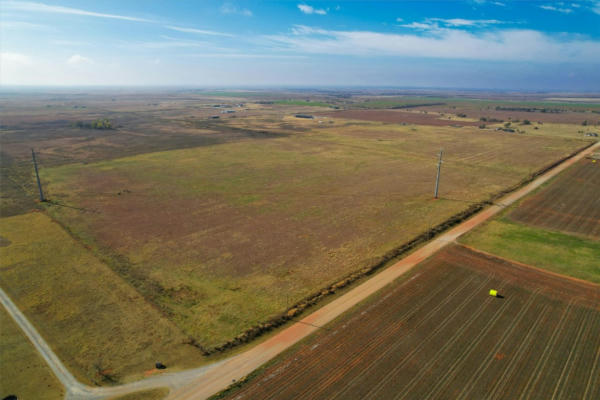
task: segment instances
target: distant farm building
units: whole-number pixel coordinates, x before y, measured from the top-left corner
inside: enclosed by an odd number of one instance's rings
[[[295,117],[297,118],[314,119],[314,116],[313,115],[303,114],[296,114]]]

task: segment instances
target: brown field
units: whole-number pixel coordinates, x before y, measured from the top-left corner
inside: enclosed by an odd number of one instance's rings
[[[541,399],[558,398],[597,399],[600,394],[600,286],[561,278],[477,253],[460,246],[453,246],[441,252],[403,279],[395,283],[334,323],[322,328],[318,333],[262,370],[238,390],[234,390],[225,397],[233,399],[408,399],[441,398],[464,399]],[[504,298],[490,297],[487,291],[497,288]]]
[[[137,379],[159,358],[175,370],[207,361],[202,350],[211,350],[271,318],[283,315],[297,303],[351,274],[377,264],[382,256],[474,204],[520,182],[534,172],[588,144],[558,123],[543,136],[537,131],[514,135],[478,128],[475,121],[450,115],[451,121],[416,111],[381,111],[413,119],[405,124],[330,118],[304,120],[293,117],[297,113],[317,113],[330,103],[343,107],[346,101],[331,97],[316,98],[324,104],[280,96],[245,98],[183,92],[179,93],[56,94],[0,97],[0,192],[0,224],[3,261],[0,282],[79,379],[101,385]],[[38,204],[30,148],[36,148],[43,185],[51,202]],[[441,147],[445,148],[440,200],[432,200],[437,155]],[[101,130],[79,128],[73,123],[107,117],[117,129]],[[78,277],[64,289],[65,275]],[[234,114],[220,114],[223,109],[236,109]]]
[[[341,118],[358,120],[375,121],[390,123],[400,123],[431,126],[477,126],[482,123],[478,121],[458,120],[455,118],[449,119],[448,117],[444,118],[437,114],[427,114],[407,111],[395,110],[346,110],[342,111],[336,111],[323,113],[319,113],[319,115],[335,118]]]
[[[562,174],[535,195],[525,200],[522,204],[509,214],[510,219],[538,227],[585,235],[598,239],[600,235],[600,162],[590,159],[584,159]]]
[[[529,107],[555,109],[561,112],[549,112],[508,110],[496,109],[497,104],[474,102],[450,102],[446,105],[422,107],[416,107],[415,110],[454,115],[458,113],[466,114],[468,118],[472,118],[478,120],[483,117],[489,119],[491,118],[505,121],[516,120],[528,120],[532,122],[571,124],[581,125],[586,120],[590,126],[600,124],[600,114],[589,110],[599,110],[597,105],[591,106],[587,109],[578,111],[570,110],[566,107],[549,103],[542,105],[522,105],[518,104],[514,105],[503,103],[499,103],[500,107],[511,108],[525,108]]]
[[[565,139],[483,133],[476,129],[420,126],[416,133],[408,127],[366,123],[362,125],[312,130],[257,140],[246,140],[190,149],[152,153],[87,164],[74,164],[44,169],[42,175],[50,198],[68,207],[50,206],[49,213],[93,249],[121,275],[203,347],[214,347],[282,312],[305,297],[319,291],[344,276],[372,264],[373,260],[477,202],[520,181],[532,172],[568,154],[584,142]],[[442,144],[446,150],[442,188],[444,199],[432,200],[436,154]]]

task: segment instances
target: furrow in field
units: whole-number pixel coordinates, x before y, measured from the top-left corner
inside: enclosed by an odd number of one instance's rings
[[[517,327],[521,327],[520,324],[529,309],[533,303],[530,303],[523,308],[528,310],[522,313],[519,318],[514,321],[510,328],[506,330],[502,337],[487,355],[483,358],[484,362],[482,362],[477,370],[472,374],[470,379],[456,398],[463,399],[473,398],[468,396],[483,378],[490,367],[495,360],[495,355],[499,354],[508,340],[515,331]],[[522,339],[521,346],[529,340],[542,319],[546,311],[544,306],[541,310],[533,309],[537,313],[537,317],[533,323],[525,322],[530,325],[525,331],[526,332],[525,338]],[[516,331],[520,333],[521,329]]]
[[[469,347],[465,349],[451,366],[448,371],[438,382],[430,393],[425,397],[430,398],[438,397],[440,393],[459,373],[468,359],[478,347],[479,345],[493,329],[504,313],[505,307],[502,307],[500,312],[491,319],[482,332],[478,335]],[[525,304],[520,307],[520,312],[513,318],[520,319],[538,294],[538,292],[534,292],[529,298]],[[505,302],[505,304],[509,304],[510,300]]]
[[[564,361],[567,357],[566,350],[571,348],[570,344],[573,336],[575,335],[583,319],[581,308],[577,307],[569,317],[571,317],[562,328],[555,343],[549,350],[541,368],[537,373],[536,377],[525,398],[530,398],[534,397],[542,399],[550,399],[555,388],[555,383],[559,378],[558,374],[564,364]]]
[[[484,280],[475,291],[468,289],[474,293],[457,306],[451,303],[452,299],[462,296],[458,296],[476,277],[474,274],[472,277],[461,284],[450,294],[445,299],[445,301],[441,302],[427,313],[424,318],[419,320],[416,325],[402,333],[401,337],[391,346],[388,347],[387,350],[380,354],[379,359],[386,358],[387,354],[395,353],[397,348],[401,347],[406,337],[414,332],[421,326],[438,316],[440,310],[444,310],[443,307],[449,304],[454,307],[454,311],[445,317],[444,321],[450,320],[457,310],[461,308],[478,292],[487,284],[487,280]],[[302,398],[311,394],[311,392],[322,390],[329,386],[334,382],[341,378],[348,370],[360,364],[363,358],[358,356],[351,360],[346,362],[346,367],[338,369],[335,373],[329,375],[321,385],[313,385],[305,391],[297,395],[296,398]],[[369,346],[369,348],[376,349],[382,346]],[[363,351],[360,355],[369,352]],[[440,325],[444,325],[443,321]]]
[[[392,377],[398,373],[406,364],[412,360],[414,356],[418,354],[429,341],[433,337],[445,328],[473,299],[477,295],[481,295],[481,290],[491,281],[491,277],[483,281],[476,289],[469,289],[470,295],[466,296],[460,304],[456,306],[445,316],[443,320],[436,324],[427,336],[421,339],[418,345],[412,348],[409,353],[402,357],[401,361],[397,362],[394,367],[385,374],[385,376],[379,379],[379,383],[368,392],[365,396],[376,395],[377,391],[381,389],[386,384],[390,382]],[[385,351],[381,357],[378,357],[372,365],[376,366],[382,363],[387,353],[398,354],[396,350],[404,345],[404,340],[399,340],[394,346]],[[359,380],[362,376],[371,372],[371,369],[364,369],[356,379]],[[416,332],[417,328],[428,321],[420,321],[420,323],[412,329],[412,333]],[[342,399],[345,393],[343,392],[336,396]],[[434,316],[432,313],[430,318]]]
[[[500,398],[503,394],[504,389],[509,382],[511,382],[516,370],[518,366],[522,365],[524,359],[530,355],[529,350],[534,339],[538,338],[539,331],[543,328],[543,324],[547,321],[547,317],[551,307],[547,305],[542,310],[539,317],[532,326],[525,338],[524,337],[512,356],[510,361],[500,376],[496,380],[486,397],[490,399]]]
[[[403,385],[403,390],[405,393],[410,392],[414,386],[418,384],[422,378],[432,370],[432,367],[438,363],[439,359],[446,355],[461,338],[462,340],[464,334],[482,314],[490,304],[492,300],[489,296],[485,301],[481,303],[477,309],[470,316],[453,335],[446,339],[446,335],[441,339],[445,341],[444,345],[437,350],[435,357],[431,357],[427,363],[419,367],[417,374],[405,385]],[[404,359],[402,364],[404,364],[410,360]]]
[[[578,353],[578,358],[570,374],[567,384],[563,391],[565,393],[577,393],[579,397],[583,399],[589,375],[594,364],[595,357],[597,352],[600,347],[600,317],[600,310],[594,309],[589,309],[588,312],[593,314],[587,331],[581,340],[582,345]]]
[[[381,332],[378,328],[377,321],[386,321],[379,318],[368,318],[366,323],[355,324],[353,334],[359,337],[370,334],[375,335],[375,340],[369,348],[379,345],[381,341],[391,337],[391,333],[401,328],[405,321],[419,314],[420,310],[436,299],[438,295],[455,284],[453,280],[447,279],[433,291],[427,291],[427,295],[411,307],[404,310],[401,306],[397,304],[393,307],[382,307],[386,310],[383,314],[383,318],[400,310],[401,314],[395,317],[397,322],[387,327],[388,332]],[[266,399],[275,398],[287,389],[294,387],[298,379],[306,379],[305,373],[309,371],[314,378],[319,377],[316,373],[318,365],[335,365],[340,359],[339,350],[349,344],[343,339],[330,335],[328,340],[319,343],[320,353],[320,357],[309,357],[308,363],[302,365],[302,368],[298,368],[295,373],[290,376],[286,376],[286,383],[277,387],[272,387],[272,392],[264,394],[262,398]],[[420,287],[413,283],[410,288],[415,289],[415,293],[402,293],[402,297],[407,303],[420,293],[424,292],[428,289]],[[333,342],[332,346],[328,342]],[[365,351],[368,349],[361,349]]]
[[[524,388],[521,393],[519,400],[522,400],[528,398],[528,394],[535,385],[541,371],[547,360],[549,353],[555,344],[560,332],[563,330],[574,303],[570,302],[565,309],[553,332],[553,333],[541,356]]]
[[[590,322],[592,315],[588,313],[580,325],[577,335],[570,349],[568,358],[565,362],[551,398],[553,400],[563,398],[563,394],[569,380],[570,375],[579,356],[582,336],[586,336],[591,325]]]
[[[595,357],[589,371],[589,375],[585,386],[585,390],[582,397],[583,400],[591,400],[595,398],[594,391],[600,391],[600,384],[598,384],[600,373],[600,345],[596,347]],[[598,334],[597,337],[600,337]]]

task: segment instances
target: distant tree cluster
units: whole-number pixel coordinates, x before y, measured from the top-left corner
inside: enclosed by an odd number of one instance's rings
[[[97,120],[90,122],[78,121],[72,125],[76,126],[75,127],[87,129],[92,129],[107,130],[114,129],[114,128],[111,122],[107,119],[97,119]]]
[[[526,107],[507,107],[497,106],[495,109],[498,111],[513,111],[530,112],[553,113],[561,113],[565,112],[565,110],[556,108],[548,108]]]
[[[503,122],[503,120],[494,118],[486,117],[482,117],[481,116],[480,121],[485,122],[495,123],[499,123]]]

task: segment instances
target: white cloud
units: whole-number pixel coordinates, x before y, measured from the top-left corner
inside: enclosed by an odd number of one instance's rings
[[[550,11],[554,11],[562,13],[568,14],[573,12],[573,10],[569,8],[562,8],[556,7],[549,5],[540,5],[539,8]]]
[[[11,10],[29,12],[56,13],[59,14],[67,14],[106,18],[123,20],[141,22],[154,22],[154,21],[142,18],[121,15],[102,13],[67,7],[60,6],[48,5],[43,3],[31,2],[10,1],[2,3],[5,10]]]
[[[92,64],[93,62],[90,58],[82,56],[78,54],[74,54],[65,62],[69,65],[75,65]]]
[[[181,32],[199,34],[203,35],[218,36],[233,37],[234,35],[226,33],[219,32],[208,30],[204,30],[193,28],[188,28],[168,25],[164,27],[171,30],[172,30]]]
[[[50,28],[46,25],[37,24],[28,22],[20,21],[2,21],[2,23],[0,27],[4,29],[32,29],[37,30],[42,29],[46,29]]]
[[[291,35],[273,35],[264,37],[275,46],[300,53],[372,56],[380,55],[425,58],[460,59],[506,61],[561,62],[571,60],[582,62],[600,62],[600,42],[572,36],[553,37],[538,31],[530,30],[505,30],[475,33],[457,29],[445,29],[429,32],[425,35],[409,34],[395,34],[366,31],[343,31],[325,30],[306,27],[295,27]]]
[[[428,18],[421,22],[415,22],[399,25],[403,27],[420,30],[438,30],[450,28],[471,28],[484,27],[489,25],[504,24],[508,22],[491,19],[483,20],[476,20],[457,18],[450,19],[434,18]]]
[[[506,4],[501,2],[495,1],[491,3],[498,6],[505,7],[506,5]]]
[[[2,52],[0,55],[0,63],[3,67],[5,66],[24,66],[32,64],[32,58],[24,54],[11,52]]]
[[[326,10],[322,9],[315,9],[314,7],[304,4],[298,4],[297,6],[300,11],[306,14],[312,14],[325,15],[327,14]]]
[[[397,19],[396,17],[396,22],[403,22],[404,21],[403,18],[398,17]]]
[[[593,12],[600,15],[600,1],[596,1],[593,5],[591,9]]]
[[[496,20],[490,19],[492,20],[472,20],[457,18],[451,19],[431,18],[430,21],[439,22],[447,26],[454,27],[464,27],[483,26],[495,24],[503,24],[503,21]]]
[[[248,9],[243,8],[239,8],[236,6],[230,3],[224,3],[221,7],[220,9],[221,13],[226,14],[236,14],[245,16],[249,17],[253,16],[253,12]]]
[[[400,25],[400,26],[413,29],[424,30],[430,30],[439,29],[439,27],[437,24],[425,23],[413,22],[409,24],[404,24]]]

